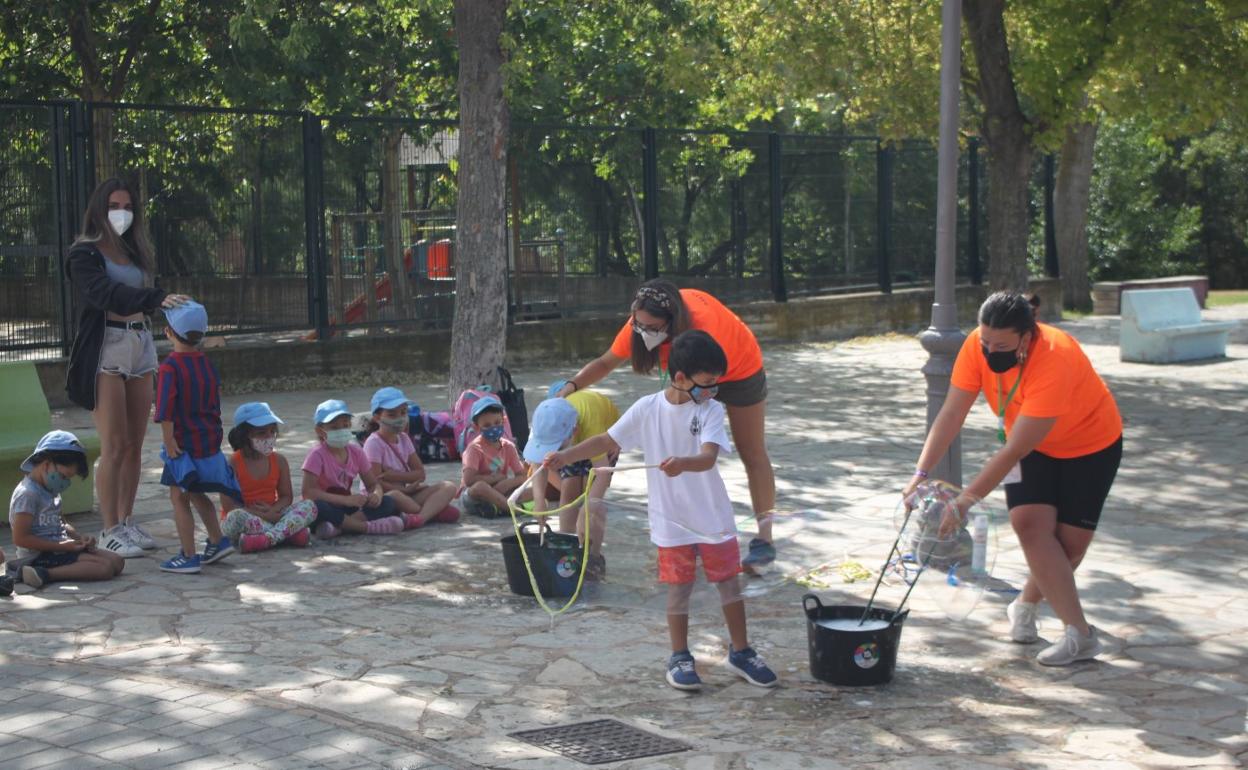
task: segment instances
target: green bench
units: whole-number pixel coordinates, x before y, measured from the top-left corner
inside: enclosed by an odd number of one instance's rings
[[[39,439],[51,429],[51,415],[34,362],[7,362],[0,364],[0,393],[4,393],[4,409],[0,417],[0,506],[0,522],[8,522],[8,506],[13,490],[23,477],[19,466],[33,450]],[[63,514],[78,513],[93,510],[93,477],[86,480],[76,479],[62,499]],[[88,466],[92,468],[100,453],[100,444],[97,435],[74,432],[88,450]]]

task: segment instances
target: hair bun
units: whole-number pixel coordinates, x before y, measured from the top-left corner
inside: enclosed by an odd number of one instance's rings
[[[1041,299],[1039,295],[1035,293],[1024,294],[1024,296],[1030,306],[1034,309],[1040,308],[1041,303]]]

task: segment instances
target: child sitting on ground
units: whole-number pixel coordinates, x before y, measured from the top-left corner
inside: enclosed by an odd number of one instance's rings
[[[648,513],[652,541],[658,548],[659,581],[668,584],[667,618],[672,652],[665,677],[671,686],[683,690],[699,690],[702,684],[688,646],[688,613],[699,555],[707,581],[717,586],[731,640],[726,666],[751,684],[770,688],[778,683],[777,677],[748,643],[744,601],[739,590],[740,553],[730,499],[715,466],[720,449],[732,451],[724,426],[724,406],[712,399],[728,364],[723,350],[710,335],[697,329],[681,333],[672,343],[668,366],[670,378],[664,390],[638,400],[608,431],[575,446],[549,454],[544,464],[555,469],[599,455],[639,447],[644,451],[647,469]]]
[[[497,398],[486,396],[473,403],[470,417],[479,434],[465,447],[462,457],[463,508],[466,512],[488,518],[504,515],[509,510],[507,497],[526,480],[526,468],[514,443],[504,437],[504,408]],[[531,493],[527,489],[523,499],[528,499]]]
[[[523,452],[525,461],[539,465],[548,453],[573,445],[606,432],[619,418],[618,408],[606,395],[586,389],[577,391],[564,398],[548,398],[538,405],[532,416],[531,434]],[[589,557],[584,578],[589,581],[602,581],[606,575],[606,562],[601,550],[606,527],[606,508],[604,498],[613,476],[609,473],[598,473],[589,491],[586,506],[562,511],[559,516],[559,529],[564,532],[574,532],[583,539],[586,534],[586,523],[582,514],[587,507],[589,514]],[[584,492],[587,478],[593,466],[614,465],[617,455],[602,454],[591,459],[569,464],[551,474],[543,464],[534,469],[534,489],[546,488],[548,477],[558,477],[554,480],[560,487],[559,506],[567,506]],[[534,501],[534,514],[547,510],[546,502],[540,494]]]
[[[408,433],[409,403],[402,391],[393,387],[386,387],[377,391],[371,399],[372,415],[369,434],[362,447],[370,462],[373,475],[379,480],[387,495],[394,498],[404,512],[405,527],[410,529],[422,526],[430,521],[453,522],[458,520],[460,511],[450,504],[457,492],[457,485],[448,481],[426,484],[426,472],[415,447]],[[415,511],[409,511],[404,502],[414,505]]]
[[[242,491],[242,499],[221,495],[222,531],[240,545],[242,552],[247,553],[265,550],[283,542],[299,547],[308,546],[310,538],[309,528],[317,516],[316,506],[310,499],[294,502],[289,464],[285,457],[275,450],[281,420],[265,402],[248,402],[239,406],[234,415],[234,425],[227,438],[234,451],[230,461]]]
[[[155,421],[160,424],[163,438],[162,459],[165,463],[160,483],[169,487],[175,522],[181,548],[178,555],[162,563],[160,569],[167,572],[191,574],[201,572],[201,564],[213,564],[235,551],[231,542],[222,532],[215,508],[207,494],[224,493],[239,498],[241,494],[231,466],[220,450],[223,434],[220,412],[219,378],[215,368],[198,347],[207,331],[208,321],[205,308],[198,303],[189,301],[165,310],[167,325],[165,334],[175,349],[158,368],[157,379]],[[209,536],[203,554],[195,553],[195,526],[191,506],[196,509]]]
[[[362,448],[356,443],[351,429],[352,415],[343,401],[332,398],[319,404],[314,415],[316,434],[320,444],[309,453],[302,465],[302,497],[316,504],[317,512],[315,534],[322,539],[330,539],[342,533],[396,534],[404,530],[404,524],[394,499],[385,495]],[[369,492],[362,494],[350,492],[357,477]]]
[[[115,554],[97,549],[95,539],[78,533],[61,517],[61,494],[68,489],[75,474],[85,479],[89,473],[85,448],[72,433],[56,430],[42,436],[31,455],[20,465],[25,477],[14,489],[10,502],[9,517],[17,558],[8,564],[5,586],[0,586],[0,595],[12,594],[13,579],[19,576],[24,583],[36,589],[52,581],[93,581],[110,579],[122,573],[126,560]]]

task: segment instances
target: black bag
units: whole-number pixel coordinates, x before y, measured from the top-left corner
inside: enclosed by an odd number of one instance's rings
[[[508,370],[502,367],[498,367],[500,382],[500,390],[496,394],[504,407],[518,450],[523,451],[530,433],[528,415],[524,395],[524,390],[516,387]]]

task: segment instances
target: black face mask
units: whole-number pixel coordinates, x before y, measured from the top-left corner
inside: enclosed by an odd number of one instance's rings
[[[1017,349],[1010,351],[1005,351],[989,352],[987,346],[981,346],[981,350],[987,361],[988,367],[995,373],[1002,374],[1018,365],[1019,361]]]

